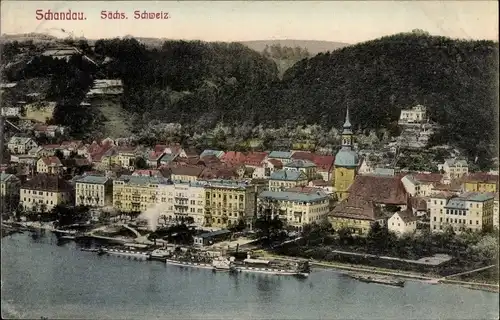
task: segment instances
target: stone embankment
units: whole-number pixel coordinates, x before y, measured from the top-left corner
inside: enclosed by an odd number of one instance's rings
[[[422,281],[431,284],[436,284],[443,283],[460,285],[472,289],[476,289],[494,292],[499,292],[499,284],[493,284],[470,282],[448,279],[435,275],[428,275],[411,272],[378,268],[370,267],[359,265],[352,265],[334,262],[330,262],[314,260],[309,260],[312,267],[327,269],[334,269],[349,272],[366,273],[383,275],[409,279]],[[304,259],[286,256],[275,255],[264,251],[258,251],[259,256],[269,259],[273,259],[291,262],[298,261],[303,261]]]

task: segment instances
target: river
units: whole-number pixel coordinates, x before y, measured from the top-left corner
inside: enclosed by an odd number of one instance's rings
[[[434,285],[410,281],[402,288],[363,283],[331,270],[316,270],[306,279],[253,274],[237,274],[213,273],[209,270],[197,269],[186,269],[153,261],[139,261],[110,256],[98,256],[94,253],[79,251],[75,243],[60,245],[51,233],[36,238],[26,233],[4,237],[1,244],[2,318],[39,319],[43,316],[52,319],[388,319],[498,319],[498,306],[499,294],[468,289],[452,285]]]

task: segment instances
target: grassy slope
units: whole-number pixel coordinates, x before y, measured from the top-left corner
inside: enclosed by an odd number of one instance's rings
[[[130,135],[130,125],[127,123],[130,118],[124,109],[123,110],[119,103],[117,103],[110,101],[103,101],[98,107],[102,115],[107,119],[104,123],[104,130],[103,135],[113,137],[122,137]]]

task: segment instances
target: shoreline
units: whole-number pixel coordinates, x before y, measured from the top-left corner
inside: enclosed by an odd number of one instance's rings
[[[363,273],[383,275],[403,278],[431,284],[448,284],[459,285],[469,289],[478,290],[496,293],[500,293],[500,288],[498,284],[491,284],[448,279],[438,276],[418,274],[414,272],[370,267],[362,265],[353,265],[335,262],[328,262],[311,259],[311,267],[319,269],[327,269],[340,271],[347,271]],[[271,254],[263,250],[258,252],[263,255],[263,257],[276,259],[279,260],[292,261],[301,260],[301,258]]]
[[[431,284],[452,284],[457,285],[474,290],[478,290],[496,293],[500,293],[500,288],[498,284],[494,284],[462,281],[460,280],[447,279],[436,275],[431,275],[419,274],[414,272],[391,269],[386,269],[366,266],[364,265],[354,265],[337,262],[320,261],[313,259],[310,261],[311,267],[318,269],[328,269],[332,270],[374,274],[398,277]],[[15,228],[18,226],[31,229],[43,229],[53,232],[58,231],[51,224],[41,224],[37,222],[28,223],[22,222],[17,224],[17,226],[9,226]],[[267,258],[271,258],[284,261],[291,261],[304,260],[304,259],[291,256],[287,256],[272,254],[262,249],[255,252],[259,254],[257,255]],[[111,240],[123,243],[126,243],[126,239],[102,237],[94,235],[89,236],[95,238],[100,238],[104,240]]]

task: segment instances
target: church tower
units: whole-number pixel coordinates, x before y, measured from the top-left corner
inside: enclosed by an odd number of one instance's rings
[[[354,181],[356,175],[359,162],[357,153],[353,149],[353,135],[349,115],[349,109],[347,108],[345,121],[343,126],[342,139],[342,147],[337,153],[335,158],[334,185],[335,193],[339,201],[346,199],[348,195],[348,190]]]

